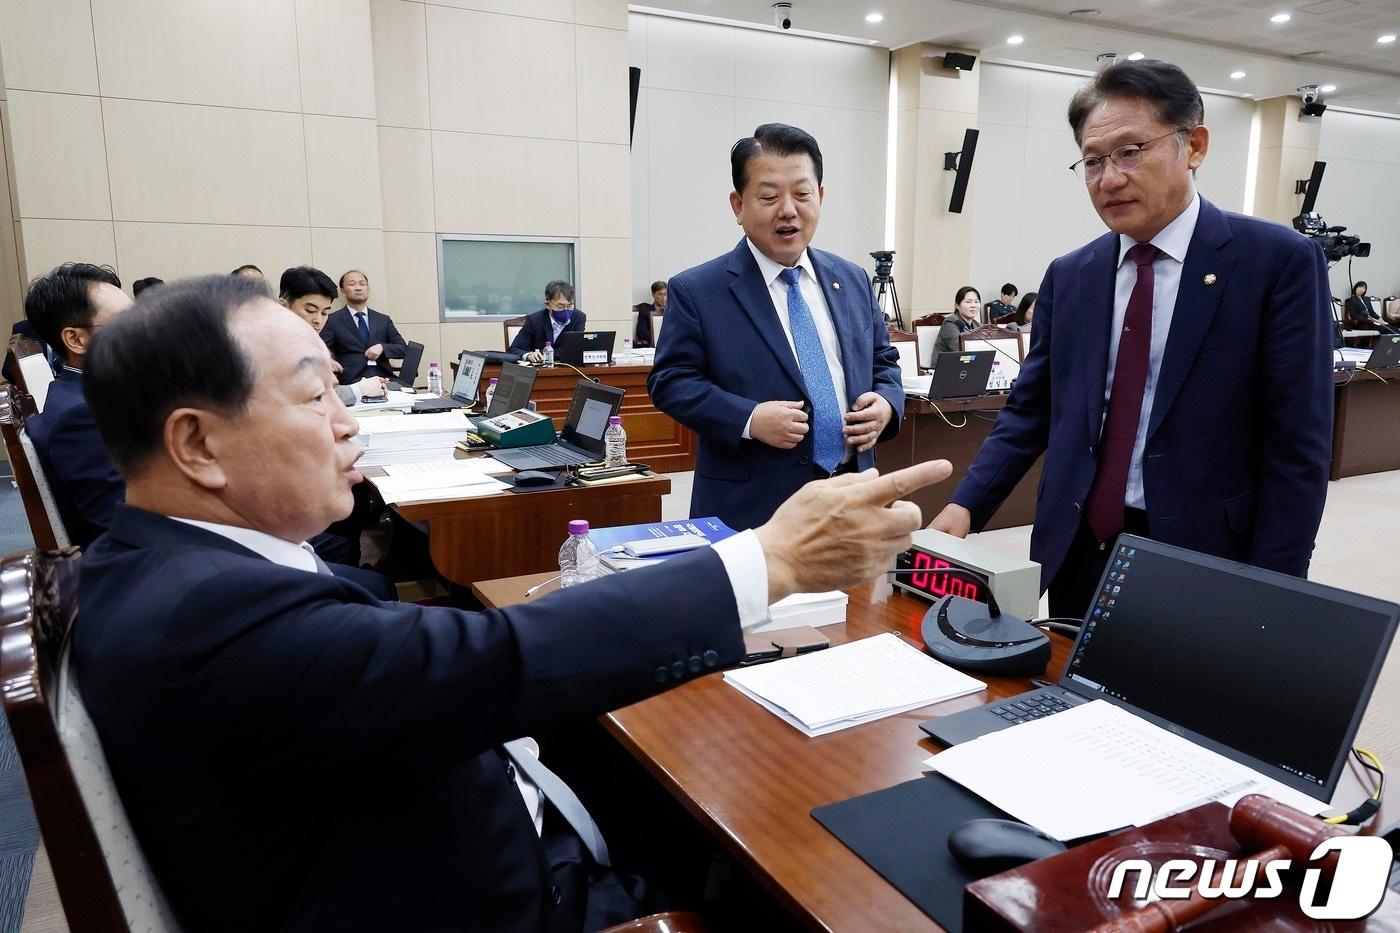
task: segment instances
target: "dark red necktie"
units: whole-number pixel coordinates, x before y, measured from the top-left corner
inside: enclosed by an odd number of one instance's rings
[[[1150,358],[1154,280],[1153,261],[1162,254],[1155,246],[1140,243],[1128,249],[1127,258],[1137,266],[1137,278],[1128,302],[1119,343],[1107,416],[1101,435],[1099,465],[1087,502],[1086,514],[1089,527],[1100,542],[1111,542],[1123,527],[1126,489],[1132,453],[1138,430]]]

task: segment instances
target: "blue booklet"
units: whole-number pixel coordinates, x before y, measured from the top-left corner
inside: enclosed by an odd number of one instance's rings
[[[645,559],[627,558],[617,547],[622,544],[642,540],[661,539],[686,535],[698,535],[704,537],[712,544],[734,535],[736,531],[715,517],[703,517],[669,522],[649,523],[593,529],[588,532],[590,538],[606,561],[635,566],[658,562],[685,551],[657,554]]]

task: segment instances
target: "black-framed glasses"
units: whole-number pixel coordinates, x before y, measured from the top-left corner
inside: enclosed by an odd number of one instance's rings
[[[1104,170],[1105,163],[1111,161],[1120,172],[1128,173],[1136,169],[1141,164],[1146,147],[1152,143],[1178,134],[1191,132],[1189,128],[1179,128],[1143,142],[1122,145],[1114,149],[1105,157],[1085,157],[1068,167],[1087,184],[1095,182],[1101,178]]]

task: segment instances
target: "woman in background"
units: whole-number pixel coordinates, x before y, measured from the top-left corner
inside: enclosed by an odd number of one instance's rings
[[[981,302],[979,293],[973,286],[964,286],[956,291],[954,314],[946,319],[942,325],[934,349],[935,353],[960,351],[960,334],[977,329],[980,323],[979,315]]]

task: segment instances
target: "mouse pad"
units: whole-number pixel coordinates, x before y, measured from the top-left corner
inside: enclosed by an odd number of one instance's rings
[[[977,878],[961,869],[947,849],[947,839],[952,830],[970,820],[982,818],[1009,818],[1005,813],[938,773],[813,810],[813,817],[916,905],[950,933],[960,933],[963,927],[963,888]]]

